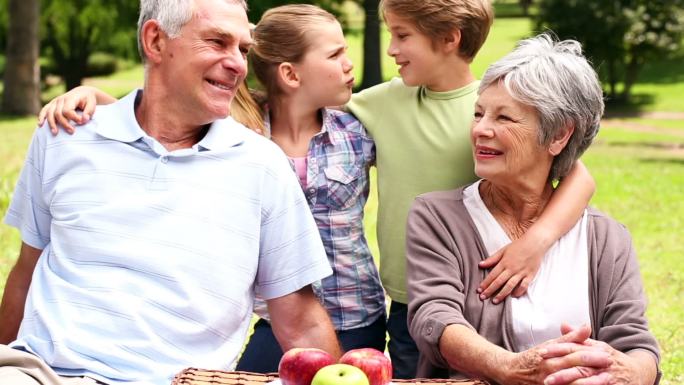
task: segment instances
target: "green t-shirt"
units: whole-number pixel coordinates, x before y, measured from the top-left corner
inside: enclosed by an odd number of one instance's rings
[[[407,304],[405,250],[405,230],[408,212],[416,196],[429,191],[452,189],[476,180],[470,142],[470,129],[479,82],[474,82],[462,88],[445,92],[434,92],[422,87],[406,87],[399,77],[390,81],[354,94],[347,107],[364,125],[375,141],[379,199],[377,231],[380,254],[380,272],[383,285],[392,299]]]

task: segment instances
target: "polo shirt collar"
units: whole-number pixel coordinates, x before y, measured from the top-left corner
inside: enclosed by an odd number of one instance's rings
[[[228,118],[217,120],[211,124],[206,134],[196,145],[199,150],[206,150],[218,152],[226,151],[244,142],[250,130],[241,124],[237,122],[231,117],[226,117]]]
[[[95,131],[100,135],[106,138],[113,140],[127,143],[134,142],[147,135],[139,125],[135,117],[135,107],[137,98],[142,96],[142,90],[136,89],[128,94],[112,105],[99,107],[94,117]]]
[[[115,103],[107,107],[101,106],[97,112],[97,118],[93,120],[96,125],[95,130],[98,134],[109,139],[127,143],[131,143],[148,136],[146,132],[140,127],[135,116],[136,101],[142,96],[142,89],[136,89],[125,96]],[[215,121],[211,124],[205,136],[193,147],[200,151],[225,151],[232,147],[241,144],[245,139],[247,128],[238,123],[231,117]],[[99,122],[106,122],[106,124],[96,124]]]

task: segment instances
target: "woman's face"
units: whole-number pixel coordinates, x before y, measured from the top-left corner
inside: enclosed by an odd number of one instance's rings
[[[347,54],[347,45],[340,24],[335,21],[319,23],[307,32],[311,42],[309,48],[301,61],[295,65],[301,80],[301,92],[305,93],[312,102],[320,107],[342,105],[349,101],[354,83],[354,77],[352,71],[353,65]]]
[[[518,181],[523,181],[527,183],[534,180],[546,181],[553,158],[549,151],[539,144],[539,121],[538,114],[535,108],[521,103],[511,97],[503,85],[497,83],[482,91],[476,103],[473,123],[471,130],[471,139],[475,164],[475,173],[481,178],[497,183],[508,185],[514,184]]]

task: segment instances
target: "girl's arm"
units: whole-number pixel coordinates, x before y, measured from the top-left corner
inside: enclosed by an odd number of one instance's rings
[[[57,135],[60,125],[68,134],[73,134],[75,129],[71,123],[72,121],[79,125],[87,123],[94,112],[96,104],[106,105],[115,102],[117,99],[106,93],[94,87],[86,86],[79,86],[53,99],[41,109],[38,118],[38,124],[42,125],[46,119],[53,135]],[[78,114],[77,110],[83,111]]]
[[[511,292],[516,298],[523,295],[539,269],[543,256],[553,244],[571,229],[581,217],[595,190],[595,181],[581,161],[577,160],[569,173],[558,186],[540,217],[528,230],[524,235],[479,264],[481,268],[493,268],[480,285],[478,291],[482,300],[486,299],[497,293],[493,300],[494,304],[504,300]]]

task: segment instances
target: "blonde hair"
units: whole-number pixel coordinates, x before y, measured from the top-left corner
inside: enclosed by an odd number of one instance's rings
[[[419,32],[431,38],[435,42],[456,30],[460,30],[461,34],[459,49],[459,55],[470,63],[485,42],[494,18],[494,13],[489,0],[380,0],[380,11],[384,15],[388,12],[408,20],[415,25]]]
[[[252,95],[245,80],[240,85],[231,105],[231,115],[235,120],[249,128],[255,130],[259,130],[263,133],[265,129],[265,125],[263,119],[263,114],[261,108]]]
[[[336,18],[328,12],[314,5],[302,4],[278,6],[265,12],[253,31],[254,44],[248,55],[255,75],[263,85],[270,96],[279,94],[277,78],[277,67],[284,62],[296,63],[301,60],[310,47],[310,36],[311,25],[327,22],[337,22]]]

